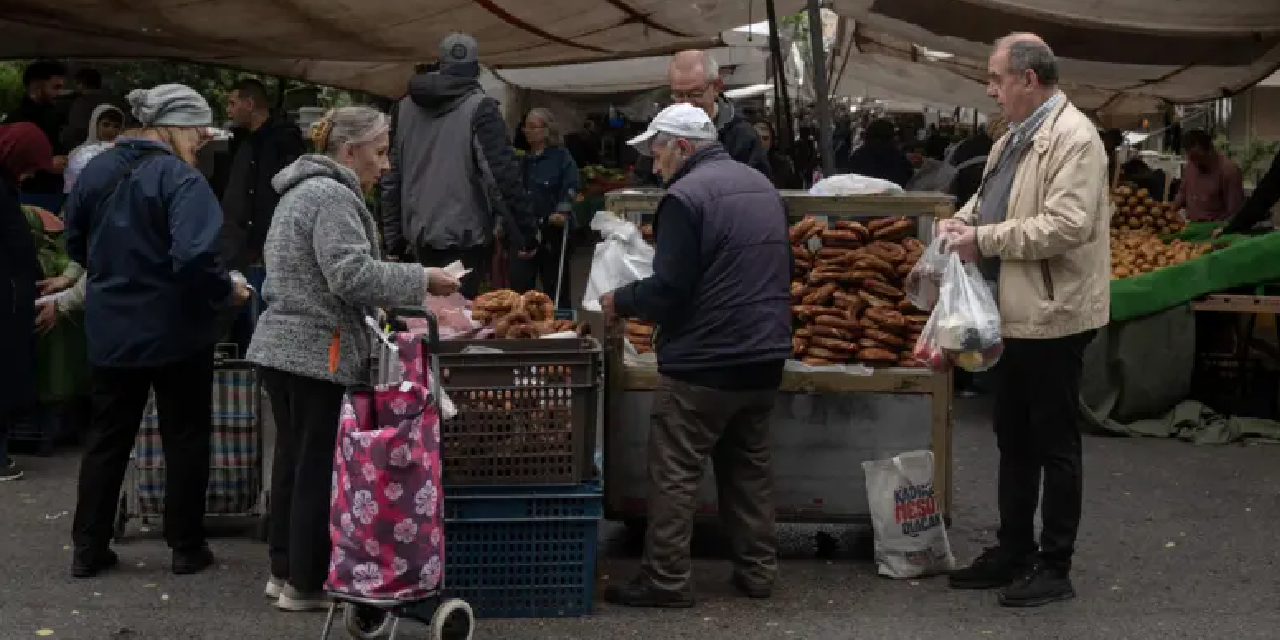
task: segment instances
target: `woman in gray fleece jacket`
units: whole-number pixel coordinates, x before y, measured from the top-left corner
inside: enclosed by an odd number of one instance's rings
[[[271,488],[269,543],[271,577],[264,592],[283,610],[301,611],[328,607],[323,591],[329,560],[329,487],[344,386],[368,382],[368,363],[374,338],[363,320],[381,307],[422,305],[427,294],[446,295],[456,290],[458,281],[439,270],[381,260],[375,222],[362,197],[388,167],[388,120],[384,114],[364,106],[331,110],[312,130],[312,142],[324,155],[304,155],[273,178],[273,185],[281,195],[266,240],[264,298],[267,306],[254,332],[247,358],[261,366],[262,381],[269,395],[277,432]],[[337,359],[329,356],[336,342]]]

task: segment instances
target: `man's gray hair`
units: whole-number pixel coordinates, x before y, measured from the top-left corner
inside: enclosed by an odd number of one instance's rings
[[[561,146],[563,143],[562,133],[553,114],[549,109],[538,107],[530,110],[526,117],[526,122],[531,118],[536,118],[540,120],[545,124],[547,132],[547,137],[546,142],[547,146]]]
[[[1057,59],[1051,48],[1043,42],[1023,36],[1013,35],[1000,39],[996,44],[997,49],[1004,48],[1007,53],[1009,72],[1020,73],[1027,70],[1033,71],[1041,85],[1052,87],[1058,84],[1060,77]]]

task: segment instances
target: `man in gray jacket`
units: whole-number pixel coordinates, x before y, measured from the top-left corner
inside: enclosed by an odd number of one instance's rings
[[[516,250],[531,253],[537,248],[537,221],[529,206],[497,102],[483,93],[478,81],[480,69],[477,42],[466,34],[450,34],[439,45],[439,70],[415,75],[409,83],[408,94],[396,107],[392,133],[390,169],[381,181],[383,235],[389,255],[411,257],[425,266],[442,267],[457,259],[472,271],[462,282],[461,293],[474,299],[491,263],[495,227],[499,216]]]

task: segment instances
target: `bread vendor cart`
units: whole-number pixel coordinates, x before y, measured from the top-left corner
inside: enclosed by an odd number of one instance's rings
[[[892,366],[852,372],[804,369],[788,365],[773,418],[772,462],[778,523],[863,524],[870,521],[861,461],[884,459],[906,451],[930,449],[935,455],[935,489],[941,511],[948,520],[952,504],[952,382],[950,373],[936,373],[923,366]],[[638,361],[634,349],[626,349],[621,336],[611,336],[607,350],[607,410],[603,436],[605,518],[625,522],[630,530],[643,530],[647,509],[647,479],[646,456],[652,394],[659,377],[653,364]],[[898,195],[819,196],[797,191],[782,191],[793,224],[809,215],[830,221],[904,217],[916,220],[916,237],[926,245],[931,238],[934,221],[954,214],[954,198],[938,193],[909,193]],[[606,209],[641,226],[649,225],[662,191],[633,189],[612,192],[606,196]],[[699,518],[716,516],[715,483],[710,463],[699,494]]]

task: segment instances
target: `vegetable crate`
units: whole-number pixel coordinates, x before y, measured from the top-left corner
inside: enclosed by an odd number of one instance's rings
[[[512,340],[455,340],[442,342],[439,358],[442,385],[457,409],[457,416],[442,423],[443,479],[446,486],[503,485],[574,485],[591,479],[595,436],[603,411],[603,357],[600,343],[591,338]]]
[[[467,601],[481,618],[572,617],[591,613],[594,607],[596,559],[603,500],[600,487],[596,482],[569,487],[480,487],[445,491],[445,533],[448,545],[445,574],[450,595]]]

